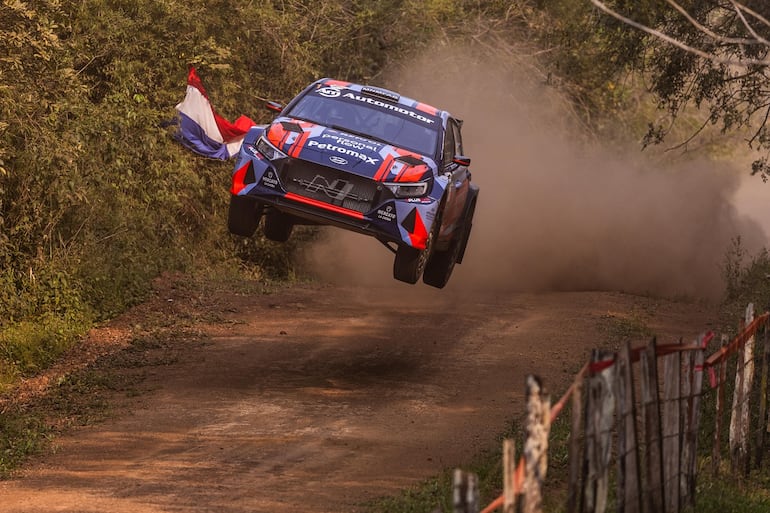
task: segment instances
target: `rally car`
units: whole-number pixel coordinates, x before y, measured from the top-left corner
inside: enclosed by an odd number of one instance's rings
[[[233,171],[228,224],[231,233],[249,237],[254,234],[262,217],[264,237],[276,241],[287,241],[296,224],[332,225],[375,237],[395,254],[393,273],[394,279],[414,284],[422,277],[424,283],[441,289],[446,285],[456,263],[462,262],[471,229],[479,188],[471,182],[470,159],[464,155],[461,134],[462,121],[441,110],[405,97],[386,89],[325,78],[311,84],[285,106],[272,102],[266,103],[277,115],[270,125],[253,127],[245,136]]]

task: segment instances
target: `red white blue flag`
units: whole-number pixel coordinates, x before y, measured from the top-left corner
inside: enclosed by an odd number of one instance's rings
[[[194,67],[189,70],[185,99],[175,107],[180,115],[180,122],[176,137],[179,142],[194,152],[207,157],[226,160],[235,155],[239,150],[243,139],[247,131],[257,123],[242,115],[233,123],[220,116],[211,105],[208,96]]]

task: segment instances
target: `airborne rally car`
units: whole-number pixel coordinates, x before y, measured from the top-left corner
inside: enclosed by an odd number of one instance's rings
[[[448,113],[384,89],[322,78],[309,86],[285,106],[270,102],[266,106],[279,114],[270,125],[253,127],[244,138],[233,173],[228,225],[232,234],[252,236],[264,216],[264,237],[276,241],[287,241],[295,224],[316,224],[331,225],[373,236],[395,253],[393,273],[395,279],[414,284],[422,277],[426,284],[440,288],[445,286],[456,263],[461,263],[469,237],[479,188],[471,182],[470,160],[462,151],[461,122]]]

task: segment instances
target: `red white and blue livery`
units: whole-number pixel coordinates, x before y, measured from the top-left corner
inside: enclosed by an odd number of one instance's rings
[[[461,134],[462,122],[448,113],[385,89],[329,79],[321,79],[310,85],[285,106],[271,102],[266,105],[278,115],[269,125],[251,127],[243,139],[233,172],[228,225],[231,233],[252,237],[263,217],[263,232],[268,239],[286,242],[296,224],[332,225],[375,237],[395,253],[393,277],[404,282],[415,283],[421,278],[429,285],[442,288],[448,281],[455,264],[462,262],[471,229],[479,189],[471,182],[470,159],[464,155]]]

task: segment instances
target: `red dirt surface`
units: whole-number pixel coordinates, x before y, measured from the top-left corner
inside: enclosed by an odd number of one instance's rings
[[[70,430],[54,442],[55,451],[31,462],[14,479],[0,483],[0,511],[17,513],[58,512],[322,512],[361,511],[365,502],[415,484],[445,468],[464,464],[479,450],[490,446],[509,420],[522,416],[524,380],[528,372],[540,375],[555,400],[563,393],[594,347],[611,347],[620,327],[643,324],[659,334],[659,340],[693,339],[716,319],[714,310],[701,305],[604,292],[541,293],[453,293],[420,287],[356,288],[306,285],[268,293],[194,293],[171,286],[162,287],[156,298],[108,326],[95,331],[82,351],[103,354],[123,348],[139,323],[184,323],[188,337],[168,337],[165,358],[137,369],[121,370],[145,375],[138,394],[114,393],[109,420]],[[54,377],[27,385],[26,395],[42,394]]]

